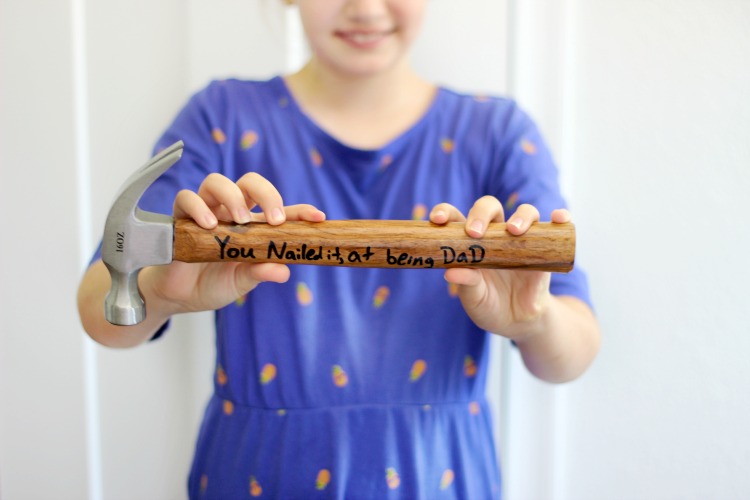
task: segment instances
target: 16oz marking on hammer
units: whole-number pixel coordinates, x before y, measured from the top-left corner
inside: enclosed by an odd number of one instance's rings
[[[116,243],[116,252],[118,252],[122,253],[124,250],[125,237],[125,233],[123,232],[117,232]]]

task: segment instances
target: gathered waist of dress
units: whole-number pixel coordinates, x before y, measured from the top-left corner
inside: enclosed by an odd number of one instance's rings
[[[487,403],[485,396],[471,398],[447,400],[403,401],[382,401],[378,400],[321,404],[293,405],[275,405],[249,404],[239,401],[227,395],[216,393],[212,395],[212,404],[219,403],[224,406],[226,412],[232,410],[262,412],[281,414],[292,412],[311,412],[373,410],[384,410],[391,411],[399,409],[407,410],[456,409],[454,408],[467,409],[471,413],[478,413],[481,407]]]

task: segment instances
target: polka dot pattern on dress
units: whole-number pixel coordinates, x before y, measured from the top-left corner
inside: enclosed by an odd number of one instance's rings
[[[415,382],[421,379],[424,375],[427,369],[427,362],[421,359],[417,359],[413,364],[410,373],[409,379],[411,382]]]
[[[267,363],[262,367],[260,374],[260,382],[262,385],[266,385],[273,381],[276,377],[277,373],[277,369],[276,365],[271,363]]]
[[[220,145],[225,143],[227,139],[227,138],[224,132],[219,128],[214,128],[211,132],[212,138],[215,143]]]

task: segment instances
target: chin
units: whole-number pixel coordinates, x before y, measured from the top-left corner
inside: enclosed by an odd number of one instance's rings
[[[348,62],[340,61],[332,66],[336,72],[342,75],[359,78],[382,76],[399,67],[400,60],[393,57],[361,57],[356,61],[350,61]]]

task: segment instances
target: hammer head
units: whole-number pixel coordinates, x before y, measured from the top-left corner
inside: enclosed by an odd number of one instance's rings
[[[173,217],[144,211],[138,207],[138,202],[145,191],[159,176],[181,158],[184,143],[180,141],[162,151],[127,179],[117,195],[106,221],[102,245],[102,259],[110,273],[112,282],[111,289],[105,300],[105,317],[112,324],[125,326],[137,324],[145,319],[146,312],[144,301],[138,286],[138,273],[144,266],[168,264],[173,260]]]

